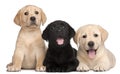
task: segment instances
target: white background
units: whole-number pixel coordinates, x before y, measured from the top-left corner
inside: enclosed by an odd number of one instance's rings
[[[108,71],[106,72],[100,72],[104,74],[114,73],[118,73],[120,69],[120,25],[120,2],[116,0],[0,0],[0,72],[1,74],[5,73],[5,71],[7,74],[10,72],[7,72],[6,71],[6,65],[12,61],[12,56],[15,49],[15,46],[18,33],[20,29],[20,27],[16,25],[13,21],[14,18],[19,9],[20,9],[26,5],[35,5],[43,9],[47,17],[47,21],[44,26],[41,26],[42,30],[51,22],[55,20],[63,20],[67,22],[76,30],[81,26],[85,25],[86,24],[99,24],[109,32],[109,34],[108,38],[105,43],[106,47],[107,48],[115,55],[116,59],[116,66]],[[34,73],[41,73],[41,72],[36,72],[33,70],[22,70],[21,72],[17,72],[22,74],[29,73],[33,74]],[[82,73],[93,74],[97,72],[90,71],[88,72],[84,72]],[[76,45],[72,42],[73,47],[76,47]],[[74,72],[76,73],[81,73],[79,72]],[[46,73],[47,72],[43,72],[42,73]],[[73,72],[69,72],[72,73],[74,73]]]

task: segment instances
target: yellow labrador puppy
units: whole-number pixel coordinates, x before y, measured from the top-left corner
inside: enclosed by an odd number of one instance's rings
[[[16,44],[16,48],[12,59],[12,63],[8,64],[7,67],[7,71],[20,71],[22,69],[34,69],[35,67],[36,71],[43,71],[45,67],[43,66],[43,62],[45,55],[45,44],[41,36],[40,25],[40,24],[44,24],[46,21],[46,16],[42,10],[41,8],[31,5],[28,5],[19,10],[16,16],[15,17],[14,21],[17,25],[21,26],[21,30],[20,30]]]
[[[78,47],[78,50],[77,57],[79,61],[80,62],[78,67],[77,68],[78,71],[87,71],[91,70],[98,71],[104,71],[108,70],[113,67],[114,67],[115,63],[115,58],[113,54],[107,49],[106,49],[104,45],[104,41],[106,40],[108,36],[108,32],[100,26],[99,25],[95,25],[89,24],[90,25],[86,25],[79,28],[74,38],[74,40]]]

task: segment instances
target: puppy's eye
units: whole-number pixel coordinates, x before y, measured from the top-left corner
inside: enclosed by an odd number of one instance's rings
[[[39,14],[39,12],[37,11],[35,11],[35,14]]]
[[[98,34],[94,34],[94,37],[98,37]]]
[[[82,38],[87,38],[87,35],[83,35]]]
[[[30,13],[26,12],[25,11],[24,15],[28,15]]]

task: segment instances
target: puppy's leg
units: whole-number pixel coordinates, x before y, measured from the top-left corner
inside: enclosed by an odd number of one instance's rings
[[[46,72],[58,72],[58,66],[57,68],[56,61],[55,63],[53,59],[52,61],[53,56],[52,58],[50,54],[49,56],[49,52],[48,52],[45,57],[43,64],[45,67],[46,65]]]
[[[79,64],[77,68],[77,71],[84,72],[86,72],[90,70],[87,64],[88,63],[88,59],[87,61],[86,57],[82,57],[81,54],[77,53],[77,58],[79,62]],[[78,50],[78,52],[79,52],[79,51]]]
[[[16,50],[13,57],[12,63],[8,64],[7,69],[7,71],[20,71],[21,70],[22,62],[24,57],[24,53],[20,50],[22,49],[16,49]]]
[[[96,65],[93,70],[97,72],[100,72],[108,70],[108,69],[107,65],[103,63],[100,63]]]
[[[84,72],[86,72],[90,70],[88,66],[84,63],[80,62],[77,68],[77,71]]]
[[[90,70],[86,63],[88,62],[85,60],[84,61],[85,57],[84,59],[81,57],[77,56],[78,61],[79,59],[79,64],[77,68],[77,71],[84,72],[86,72]]]
[[[45,57],[45,52],[40,52],[38,54],[37,52],[36,59],[36,71],[45,71],[47,69],[45,68],[47,67],[43,66],[43,62]],[[42,50],[44,51],[46,49]]]
[[[68,63],[67,65],[68,65],[65,71],[65,72],[76,71],[77,65],[78,67],[79,61],[76,59],[74,59],[74,60]]]
[[[111,65],[109,60],[107,58],[105,59],[98,60],[100,61],[94,66],[93,70],[97,72],[100,72],[109,70],[111,68],[110,65]]]
[[[46,72],[61,72],[60,66],[59,68],[55,62],[48,62],[46,65]]]

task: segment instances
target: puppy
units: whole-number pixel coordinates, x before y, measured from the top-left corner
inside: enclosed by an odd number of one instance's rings
[[[78,50],[77,57],[80,62],[79,66],[77,68],[78,71],[87,71],[91,70],[98,71],[104,71],[108,70],[113,67],[114,67],[115,63],[115,58],[113,54],[107,49],[105,48],[104,43],[108,36],[108,32],[100,26],[98,25],[94,25],[90,24],[85,26],[84,26],[78,29],[78,30],[74,38],[75,43],[78,45]]]
[[[75,32],[73,28],[67,23],[63,21],[59,20],[55,21],[49,24],[45,30],[44,30],[42,35],[43,39],[47,40],[49,42],[48,49],[46,53],[46,55],[43,65],[46,66],[46,71],[49,72],[64,72],[75,71],[77,66],[78,66],[78,62],[79,63],[76,57],[76,50],[73,48],[72,47],[70,44],[70,40],[75,34]]]
[[[45,55],[45,44],[42,38],[40,28],[40,24],[44,24],[46,21],[46,17],[44,13],[41,8],[31,5],[27,5],[29,6],[26,6],[19,10],[16,16],[15,17],[14,21],[17,25],[21,26],[21,29],[18,36],[16,44],[16,48],[12,59],[12,63],[8,64],[7,67],[7,71],[19,71],[22,69],[20,68],[25,69],[34,69],[34,67],[36,71],[42,71],[44,69],[43,62]]]

